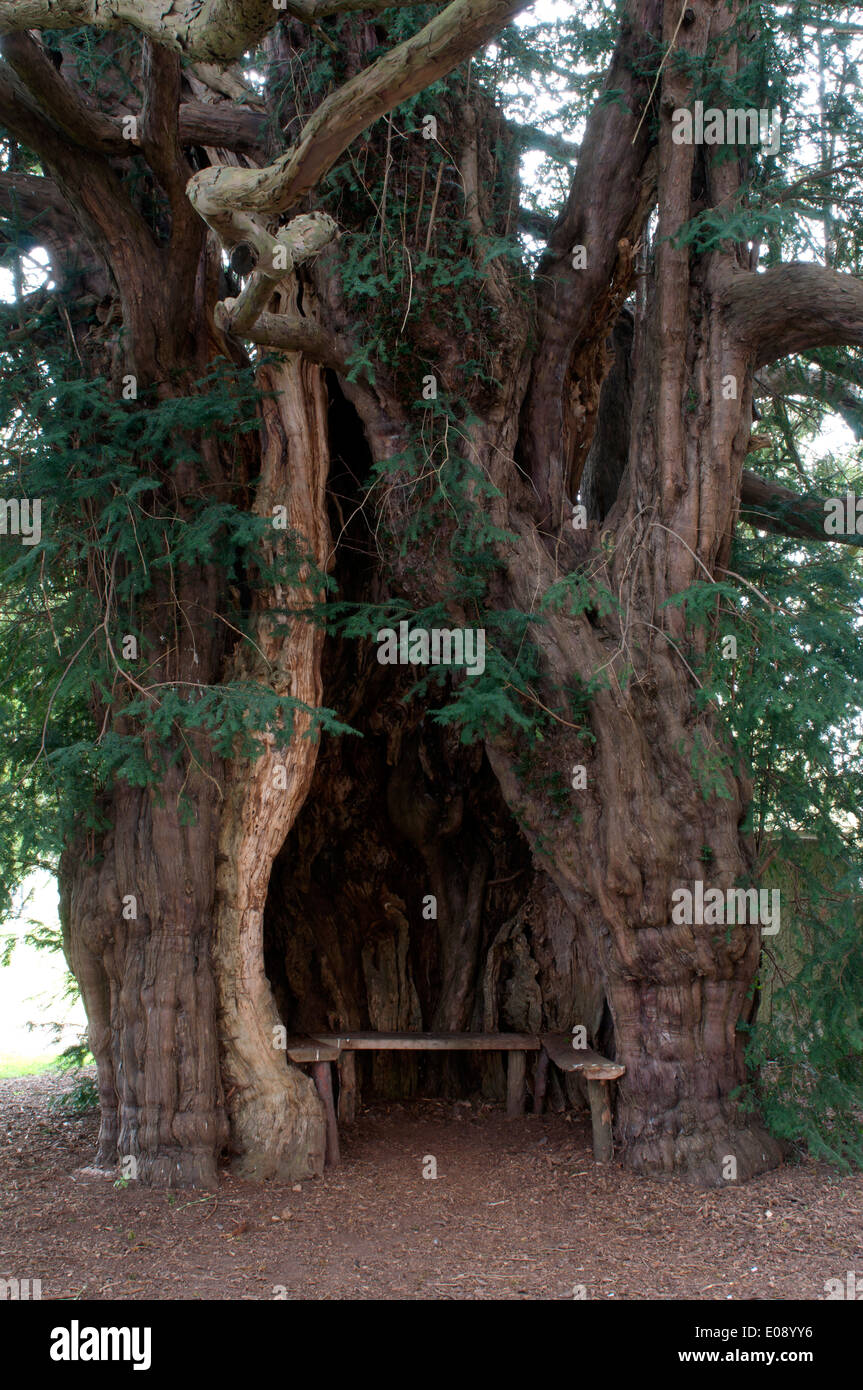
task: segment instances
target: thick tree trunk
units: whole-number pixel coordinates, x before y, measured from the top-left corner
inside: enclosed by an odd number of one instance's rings
[[[743,1180],[776,1165],[781,1156],[781,1147],[750,1115],[742,1115],[731,1096],[745,1081],[743,1051],[746,1036],[738,1030],[746,1014],[759,953],[758,938],[749,930],[749,939],[739,944],[740,956],[716,962],[710,976],[700,976],[689,965],[678,968],[676,979],[668,969],[661,983],[610,978],[609,1000],[614,1018],[617,1059],[627,1067],[625,1078],[619,1083],[616,1134],[623,1161],[640,1172],[663,1177],[676,1173],[705,1186],[720,1186],[729,1179]]]
[[[98,847],[94,841],[78,845],[66,857],[65,915],[71,965],[78,979],[88,1016],[90,1043],[97,1065],[102,1118],[97,1163],[106,1168],[132,1158],[129,1174],[145,1183],[171,1187],[215,1185],[218,1156],[227,1138],[216,1042],[215,985],[211,957],[215,851],[219,811],[217,789],[205,775],[175,770],[164,780],[159,799],[150,791],[119,787],[111,802],[112,829]],[[196,810],[193,822],[184,825],[176,809],[180,789]]]
[[[615,599],[616,611],[600,616],[603,605],[592,598],[584,612],[554,614],[535,632],[543,669],[543,698],[548,707],[573,680],[587,683],[604,670],[607,684],[590,699],[588,742],[565,720],[531,757],[530,779],[520,773],[517,747],[501,742],[488,749],[504,793],[570,906],[593,936],[614,1026],[616,1057],[628,1069],[619,1089],[617,1135],[625,1161],[640,1171],[718,1185],[732,1172],[742,1179],[779,1161],[780,1149],[752,1117],[741,1117],[731,1096],[744,1080],[742,1023],[747,1017],[759,959],[760,926],[675,925],[671,920],[672,892],[700,881],[723,890],[752,879],[752,852],[741,831],[750,793],[745,777],[717,738],[711,709],[698,710],[692,667],[720,635],[715,624],[696,631],[667,599],[718,573],[727,562],[751,420],[752,355],[730,330],[721,310],[721,287],[735,271],[734,254],[720,251],[690,267],[688,253],[670,240],[688,210],[693,152],[683,147],[665,155],[661,185],[670,184],[657,237],[652,292],[636,326],[636,369],[627,466],[615,505],[605,519],[607,544],[585,556],[567,535],[566,510],[560,515],[561,540],[553,551],[518,507],[508,517],[520,540],[507,559],[513,604],[526,609],[570,568],[595,592],[600,585]],[[537,786],[537,777],[568,776],[577,765],[586,769],[586,787],[571,798],[579,824],[562,827]]]

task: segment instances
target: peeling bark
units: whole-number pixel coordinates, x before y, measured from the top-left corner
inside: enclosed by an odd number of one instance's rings
[[[226,63],[240,57],[266,34],[281,16],[270,0],[209,0],[166,6],[150,0],[60,0],[4,0],[0,16],[0,33],[43,28],[60,31],[88,25],[108,30],[132,27],[170,49],[207,62]]]
[[[310,735],[311,715],[298,712],[289,747],[277,750],[273,733],[262,733],[263,754],[252,766],[235,759],[227,781],[219,851],[216,957],[220,1005],[220,1032],[237,1169],[245,1176],[299,1179],[322,1172],[325,1147],[324,1112],[311,1082],[274,1047],[274,1028],[280,1021],[264,969],[263,946],[264,909],[272,866],[308,793],[317,754],[317,740]],[[330,544],[324,502],[327,473],[326,398],[320,369],[293,354],[279,368],[261,368],[261,388],[276,395],[264,403],[262,474],[255,501],[256,514],[271,517],[273,505],[287,506],[290,528],[313,564],[325,568]],[[300,611],[316,598],[312,590],[285,592],[276,589],[266,594],[257,624],[255,646],[240,646],[234,664],[234,678],[263,679],[278,693],[289,695],[313,709],[321,703],[320,665],[323,629],[302,615],[288,618],[270,611],[281,606]]]

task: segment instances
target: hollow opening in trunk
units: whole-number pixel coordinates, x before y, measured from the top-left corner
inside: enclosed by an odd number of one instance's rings
[[[313,790],[274,866],[264,917],[265,966],[281,1017],[290,1033],[355,1030],[390,1031],[532,1031],[540,1027],[541,1002],[528,942],[529,925],[519,920],[533,877],[527,846],[504,808],[492,773],[480,751],[459,749],[435,726],[406,724],[394,734],[381,710],[401,693],[380,688],[362,716],[364,739],[328,740],[320,754]],[[419,1095],[505,1099],[505,1060],[498,1055],[367,1053],[357,1055],[358,1084],[364,1097],[393,1099]],[[383,667],[370,675],[379,688],[388,680]]]
[[[605,1004],[601,985],[582,957],[574,921],[544,873],[537,868],[481,745],[466,746],[406,698],[417,677],[414,667],[379,665],[375,646],[328,632],[323,653],[323,700],[362,736],[323,737],[309,794],[272,869],[264,917],[264,963],[279,1014],[289,1034],[340,1031],[559,1031],[584,1022],[594,1044]],[[375,598],[379,559],[363,506],[372,461],[358,414],[329,373],[330,527],[340,539],[335,575],[339,598],[368,603]],[[433,1097],[505,1100],[507,1059],[503,1054],[363,1052],[355,1054],[358,1091],[364,1100]],[[584,1104],[577,1083],[571,1077],[549,1086],[550,1105]],[[528,1088],[532,1086],[535,1057],[528,1057]]]

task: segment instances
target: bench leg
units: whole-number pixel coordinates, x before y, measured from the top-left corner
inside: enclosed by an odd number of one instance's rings
[[[613,1156],[612,1122],[609,1083],[601,1081],[587,1081],[591,1113],[594,1158],[596,1163],[609,1163]]]
[[[338,1064],[339,1081],[338,1118],[341,1123],[353,1123],[356,1117],[357,1096],[356,1075],[356,1055],[353,1051],[345,1050],[340,1053]]]
[[[547,1084],[549,1061],[548,1053],[542,1047],[537,1063],[534,1082],[533,1113],[539,1115],[543,1113]]]
[[[508,1052],[507,1077],[507,1118],[514,1118],[524,1114],[525,1104],[524,1094],[525,1092],[526,1058],[523,1050],[513,1050]]]
[[[326,1142],[325,1163],[330,1166],[337,1166],[340,1161],[338,1128],[333,1095],[331,1063],[319,1061],[312,1064],[312,1073],[318,1093],[324,1105],[326,1120]]]

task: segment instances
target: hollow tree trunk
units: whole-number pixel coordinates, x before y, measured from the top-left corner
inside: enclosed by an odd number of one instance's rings
[[[779,1150],[754,1117],[739,1114],[732,1094],[745,1078],[740,1023],[747,1013],[759,957],[758,923],[724,930],[671,923],[672,892],[697,880],[724,889],[753,876],[751,849],[741,831],[750,793],[745,777],[721,746],[710,711],[699,709],[690,667],[719,634],[690,632],[680,610],[663,604],[695,582],[716,578],[728,558],[750,425],[753,357],[723,315],[723,289],[747,264],[747,248],[722,247],[699,256],[672,240],[700,205],[728,203],[740,178],[737,164],[672,142],[670,121],[661,122],[659,157],[651,166],[646,123],[616,101],[598,106],[589,124],[570,201],[554,233],[540,277],[541,344],[532,363],[523,314],[510,287],[491,272],[484,290],[497,310],[494,375],[504,388],[463,434],[469,453],[502,494],[488,505],[493,521],[516,537],[500,546],[506,576],[494,589],[495,606],[533,613],[541,596],[568,574],[610,591],[620,610],[607,612],[594,598],[583,612],[547,612],[533,630],[542,675],[532,697],[545,709],[561,710],[561,692],[590,684],[589,742],[563,710],[539,746],[497,737],[485,745],[506,800],[534,850],[536,866],[550,875],[589,942],[585,955],[599,966],[614,1028],[616,1056],[628,1069],[619,1094],[617,1133],[624,1161],[640,1171],[720,1184],[732,1170],[742,1179],[779,1161]],[[655,195],[661,215],[647,270],[653,287],[634,324],[636,369],[624,484],[604,523],[604,545],[594,532],[574,535],[566,493],[577,488],[609,360],[607,341],[633,284],[637,249]],[[636,24],[623,35],[611,85],[628,84],[634,114],[650,99],[634,58],[661,16],[665,45],[675,38],[679,12],[647,2],[630,7]],[[423,555],[414,542],[409,569],[392,565],[400,589],[420,606],[447,592],[436,551]],[[727,7],[704,0],[687,13],[684,48],[701,55],[736,17]],[[390,430],[380,423],[380,389],[375,402],[353,395],[376,463],[386,461],[386,440],[398,434],[399,403],[389,406]],[[662,79],[662,111],[692,99],[686,65],[670,64]],[[572,792],[573,816],[560,817],[551,792],[583,764],[588,786]],[[411,521],[395,494],[389,501],[387,523],[397,537]],[[571,246],[588,244],[588,273],[571,275]],[[700,777],[721,766],[719,791],[704,799]],[[514,476],[509,462],[520,455],[530,472],[532,491]],[[448,341],[436,347],[448,366],[465,347]],[[470,624],[452,603],[451,622]],[[598,672],[606,672],[607,689],[594,688]],[[334,330],[340,330],[337,304],[329,315]],[[610,497],[592,507],[606,515]]]
[[[705,804],[693,782],[687,756],[693,746],[683,723],[676,723],[667,688],[663,697],[634,699],[631,693],[600,696],[594,703],[589,724],[596,741],[589,753],[564,737],[551,739],[550,762],[553,767],[587,766],[589,790],[576,797],[581,822],[562,831],[545,800],[520,784],[513,749],[492,748],[489,753],[505,795],[535,843],[542,836],[544,863],[572,913],[592,942],[614,1026],[614,1056],[628,1068],[618,1090],[616,1133],[622,1159],[636,1170],[659,1177],[677,1173],[706,1185],[719,1185],[730,1172],[726,1160],[733,1157],[740,1180],[776,1163],[781,1151],[752,1117],[741,1117],[731,1096],[744,1080],[743,1035],[737,1031],[747,1012],[759,957],[759,926],[680,926],[670,923],[671,891],[701,878],[714,887],[731,887],[749,866],[738,832],[744,804],[731,783],[728,798]]]

